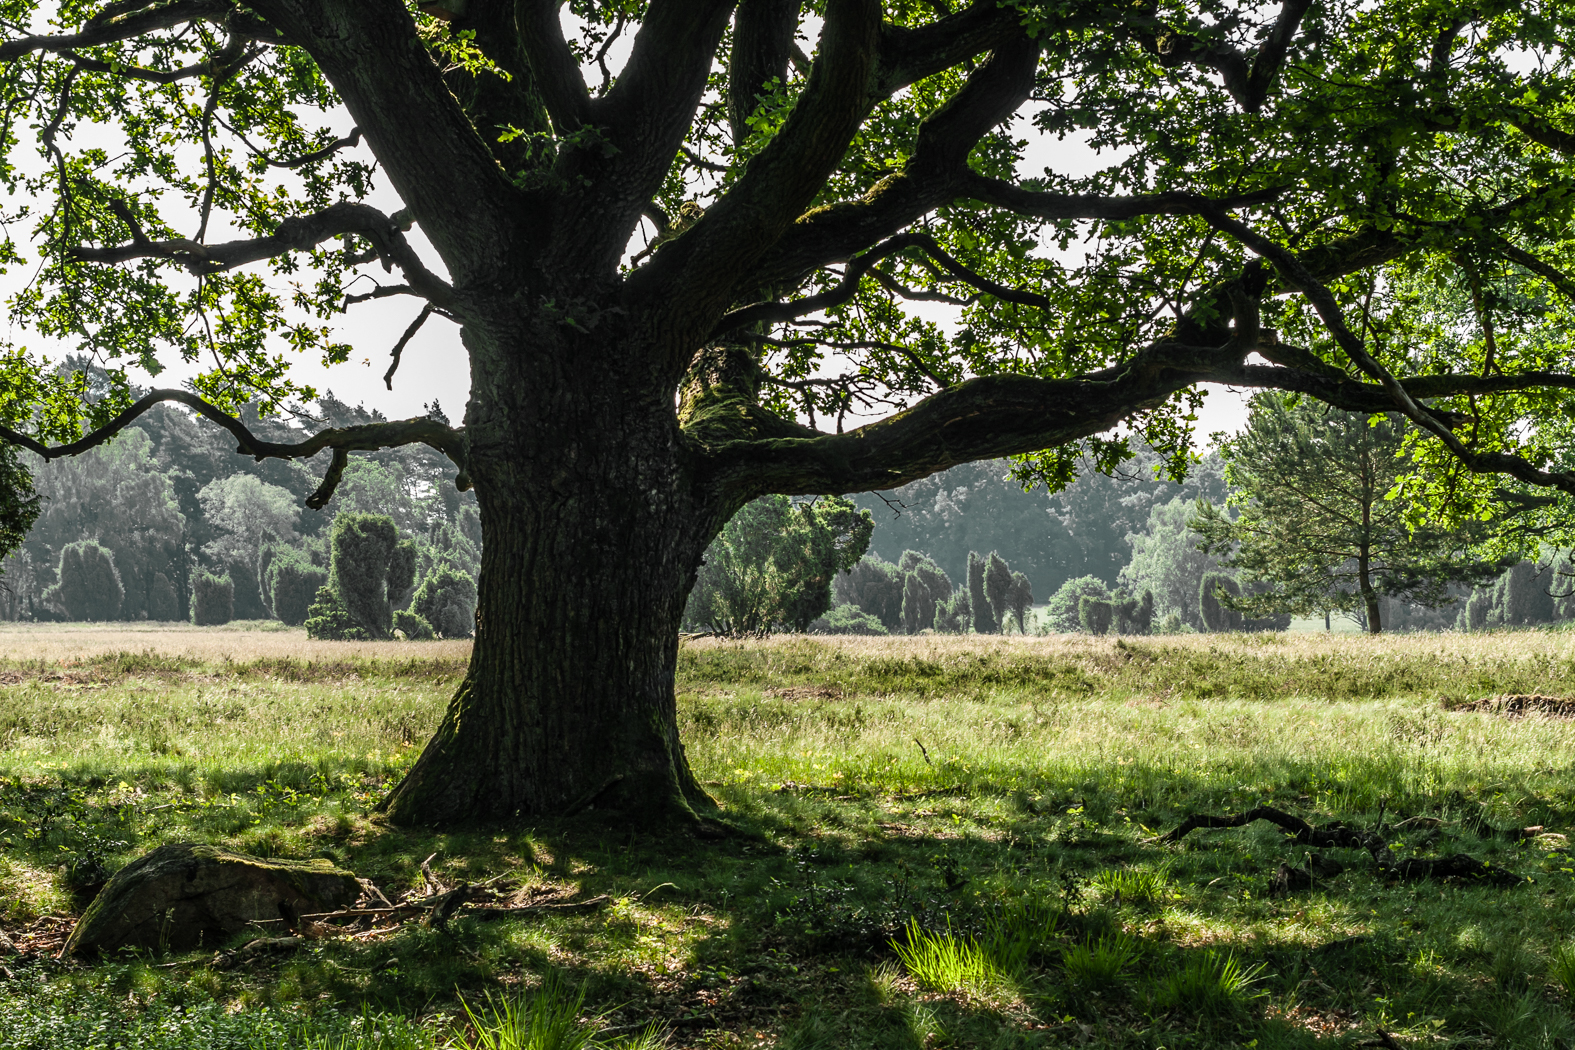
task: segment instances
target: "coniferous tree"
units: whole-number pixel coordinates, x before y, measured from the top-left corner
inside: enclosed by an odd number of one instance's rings
[[[230,622],[234,617],[234,582],[227,576],[219,576],[203,571],[193,577],[192,613],[193,623],[199,626],[220,625]]]
[[[1103,636],[1109,632],[1114,622],[1114,602],[1105,599],[1084,595],[1079,598],[1079,618],[1084,632],[1097,636]]]
[[[329,575],[327,570],[313,564],[306,553],[297,548],[288,547],[279,550],[269,559],[264,585],[272,615],[287,625],[300,626],[306,622],[311,607],[319,590],[327,584]]]
[[[1051,631],[1059,633],[1072,633],[1088,630],[1081,619],[1082,599],[1086,597],[1098,601],[1110,601],[1112,596],[1103,581],[1090,575],[1066,581],[1048,601],[1046,611],[1046,626]]]
[[[984,590],[997,631],[1004,629],[1005,623],[1010,610],[1009,603],[1013,584],[1012,573],[1008,564],[993,550],[986,561],[984,572]]]
[[[1241,588],[1235,579],[1223,573],[1211,573],[1204,576],[1200,584],[1199,595],[1200,618],[1206,630],[1211,633],[1222,633],[1242,630],[1244,619],[1242,613],[1228,601],[1241,597]]]
[[[111,551],[93,539],[69,544],[62,549],[57,574],[57,583],[45,595],[45,599],[62,610],[69,619],[85,621],[107,621],[119,618],[125,591]]]
[[[850,501],[830,496],[811,503],[796,502],[785,496],[767,496],[740,509],[712,543],[689,596],[684,623],[727,634],[753,634],[780,629],[802,631],[831,608],[833,579],[854,567],[867,549],[873,525],[867,512],[858,511]]]
[[[429,624],[437,634],[447,639],[468,638],[474,634],[477,593],[474,578],[445,564],[437,564],[426,576],[411,598],[410,610]]]
[[[1345,413],[1303,402],[1289,408],[1281,395],[1259,394],[1252,399],[1248,428],[1223,446],[1227,477],[1236,489],[1229,502],[1239,513],[1234,520],[1214,505],[1200,502],[1193,527],[1201,537],[1200,550],[1217,555],[1248,578],[1269,586],[1227,596],[1225,604],[1251,615],[1361,609],[1367,631],[1377,634],[1382,628],[1379,598],[1386,594],[1424,607],[1452,602],[1451,583],[1480,583],[1497,575],[1503,564],[1474,554],[1469,529],[1415,528],[1408,499],[1389,497],[1410,464],[1404,448],[1405,424],[1396,418]]]
[[[902,603],[904,580],[901,570],[894,564],[867,554],[845,572],[838,575],[834,585],[834,594],[837,602],[854,606],[877,620],[887,630],[898,629],[902,624]]]
[[[1019,634],[1026,634],[1026,616],[1033,603],[1031,582],[1026,575],[1020,572],[1012,572],[1010,579],[1010,584],[1005,603],[1007,609],[1016,622]]]
[[[1118,634],[1127,635],[1146,635],[1152,633],[1155,610],[1155,603],[1152,591],[1145,590],[1140,597],[1127,599],[1114,605],[1115,625]]]
[[[970,605],[973,617],[973,628],[977,633],[992,634],[999,632],[999,625],[994,615],[986,590],[985,579],[987,562],[976,553],[970,550],[967,564]]]
[[[330,536],[331,559],[328,585],[351,619],[372,639],[388,638],[392,628],[392,607],[390,591],[390,576],[399,542],[397,531],[392,518],[383,515],[342,513],[336,517]]]

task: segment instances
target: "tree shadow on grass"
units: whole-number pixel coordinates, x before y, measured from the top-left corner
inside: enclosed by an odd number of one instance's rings
[[[1071,784],[1034,796],[1004,783],[916,793],[730,787],[720,792],[737,835],[711,840],[684,828],[631,830],[610,816],[446,832],[392,828],[368,818],[356,788],[328,777],[313,791],[314,765],[234,772],[245,792],[205,801],[176,791],[128,797],[116,782],[0,782],[0,829],[8,857],[46,871],[96,855],[105,865],[182,837],[291,856],[329,855],[393,893],[414,886],[427,856],[447,881],[476,883],[505,875],[522,889],[613,898],[601,911],[488,921],[464,913],[442,930],[411,925],[386,938],[326,941],[225,974],[194,957],[132,965],[146,986],[170,990],[181,984],[254,1002],[362,1004],[407,1014],[443,1011],[557,975],[587,990],[587,1005],[615,1029],[662,1021],[677,1044],[890,1047],[1087,1045],[1292,1047],[1389,1026],[1404,1034],[1460,1037],[1511,1029],[1526,1046],[1575,1036],[1535,969],[1545,939],[1572,931],[1531,929],[1547,915],[1538,890],[1390,884],[1355,869],[1300,897],[1267,898],[1268,877],[1278,863],[1298,860],[1277,830],[1259,827],[1201,834],[1176,846],[1155,845],[1141,825],[1164,816],[1149,799],[1092,796]],[[911,928],[980,945],[1013,916],[1035,909],[1056,914],[1056,925],[992,988],[926,986],[896,960]],[[1129,938],[1134,956],[1098,987],[1074,970],[1063,953]],[[1249,978],[1222,999],[1208,984],[1230,962]],[[1523,946],[1517,957],[1492,947],[1508,936]],[[1522,847],[1496,846],[1507,859],[1532,857]]]

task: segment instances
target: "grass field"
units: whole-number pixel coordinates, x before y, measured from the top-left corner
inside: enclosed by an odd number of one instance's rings
[[[18,1047],[246,1047],[584,1044],[502,1040],[496,1009],[601,1045],[824,1048],[1313,1046],[1387,1038],[1399,1046],[1575,1046],[1575,863],[1564,836],[1575,824],[1575,719],[1456,709],[1485,696],[1510,693],[1575,698],[1575,633],[1369,638],[1310,634],[1108,640],[971,638],[699,640],[680,654],[680,712],[689,755],[736,836],[630,830],[595,814],[487,831],[431,833],[385,827],[370,811],[431,731],[468,655],[463,644],[313,643],[296,631],[100,628],[0,629],[0,925],[23,951],[0,961],[0,1044]],[[265,856],[329,856],[394,894],[420,888],[424,857],[444,882],[497,880],[513,903],[608,897],[605,908],[486,921],[465,912],[444,931],[414,925],[363,939],[332,938],[222,971],[209,954],[127,957],[91,965],[47,959],[96,874],[166,841],[215,841]],[[1235,814],[1262,803],[1321,824],[1383,830],[1397,861],[1462,853],[1508,874],[1502,883],[1384,878],[1363,849],[1325,849],[1347,869],[1285,896],[1271,892],[1279,866],[1302,867],[1309,851],[1266,823],[1158,840],[1189,814]],[[1514,839],[1488,832],[1535,825],[1544,829]]]

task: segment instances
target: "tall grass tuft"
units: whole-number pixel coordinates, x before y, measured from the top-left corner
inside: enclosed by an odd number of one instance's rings
[[[1123,932],[1086,940],[1063,950],[1062,961],[1068,978],[1085,989],[1097,990],[1114,986],[1139,955],[1139,946],[1132,936]]]
[[[1238,1012],[1257,996],[1251,989],[1261,978],[1264,966],[1244,967],[1231,951],[1223,954],[1211,949],[1191,956],[1159,983],[1154,993],[1154,1007],[1163,1012],[1180,1010],[1195,1014],[1220,1015]]]
[[[916,919],[910,919],[903,940],[892,940],[891,946],[908,972],[923,986],[944,992],[979,991],[998,981],[1004,974],[974,938],[959,936],[951,931],[949,922],[946,932],[931,933],[921,928]]]
[[[585,998],[583,987],[570,993],[557,978],[551,976],[531,995],[495,999],[489,995],[484,1009],[479,1011],[464,1003],[465,1012],[475,1033],[474,1047],[478,1050],[597,1050],[597,1025],[580,1020]]]
[[[1103,896],[1127,903],[1152,903],[1162,898],[1169,883],[1169,869],[1168,865],[1152,870],[1142,870],[1130,868],[1107,869],[1098,873],[1093,881],[1094,886],[1101,891]]]
[[[1570,998],[1575,999],[1575,943],[1565,943],[1555,950],[1550,959],[1548,969],[1548,977]]]

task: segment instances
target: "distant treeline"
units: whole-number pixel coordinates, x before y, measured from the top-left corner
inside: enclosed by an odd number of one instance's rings
[[[1222,509],[1229,493],[1220,456],[1206,455],[1181,485],[1155,476],[1161,457],[1144,449],[1111,476],[1088,470],[1063,492],[1025,491],[1011,478],[1009,461],[984,461],[960,466],[895,490],[855,497],[875,521],[868,557],[834,584],[837,603],[816,626],[826,630],[869,629],[853,612],[862,611],[888,631],[908,630],[895,595],[902,583],[876,583],[897,573],[924,576],[926,564],[949,579],[967,579],[970,558],[985,550],[1026,577],[1042,605],[1030,630],[1138,633],[1210,630],[1209,609],[1219,610],[1214,630],[1272,630],[1287,627],[1290,616],[1244,617],[1209,597],[1221,587],[1239,594],[1256,586],[1218,557],[1201,552],[1191,523],[1199,517],[1199,500]],[[1575,565],[1569,557],[1551,553],[1510,567],[1485,587],[1452,586],[1448,604],[1432,609],[1387,596],[1381,600],[1386,630],[1474,630],[1575,621]],[[918,625],[943,629],[959,618]],[[1363,625],[1361,609],[1350,618]]]
[[[175,406],[155,406],[113,440],[82,455],[46,463],[25,453],[42,509],[23,544],[0,564],[0,618],[16,620],[193,620],[207,624],[235,619],[273,619],[303,624],[325,597],[343,604],[332,579],[336,552],[331,537],[336,520],[357,521],[401,562],[391,577],[385,564],[378,601],[391,603],[389,617],[358,611],[340,628],[375,636],[390,629],[393,606],[408,606],[428,579],[444,591],[435,631],[452,636],[470,634],[481,545],[480,523],[473,494],[458,492],[452,483],[453,467],[442,455],[420,444],[353,456],[328,509],[318,512],[302,506],[328,467],[329,452],[302,462],[271,459],[258,462],[236,454],[232,436]],[[313,407],[314,426],[348,426],[378,421],[382,416],[338,401],[327,395]],[[245,411],[242,418],[254,433],[267,440],[299,440],[300,433],[282,421]],[[366,526],[368,515],[387,524]]]

